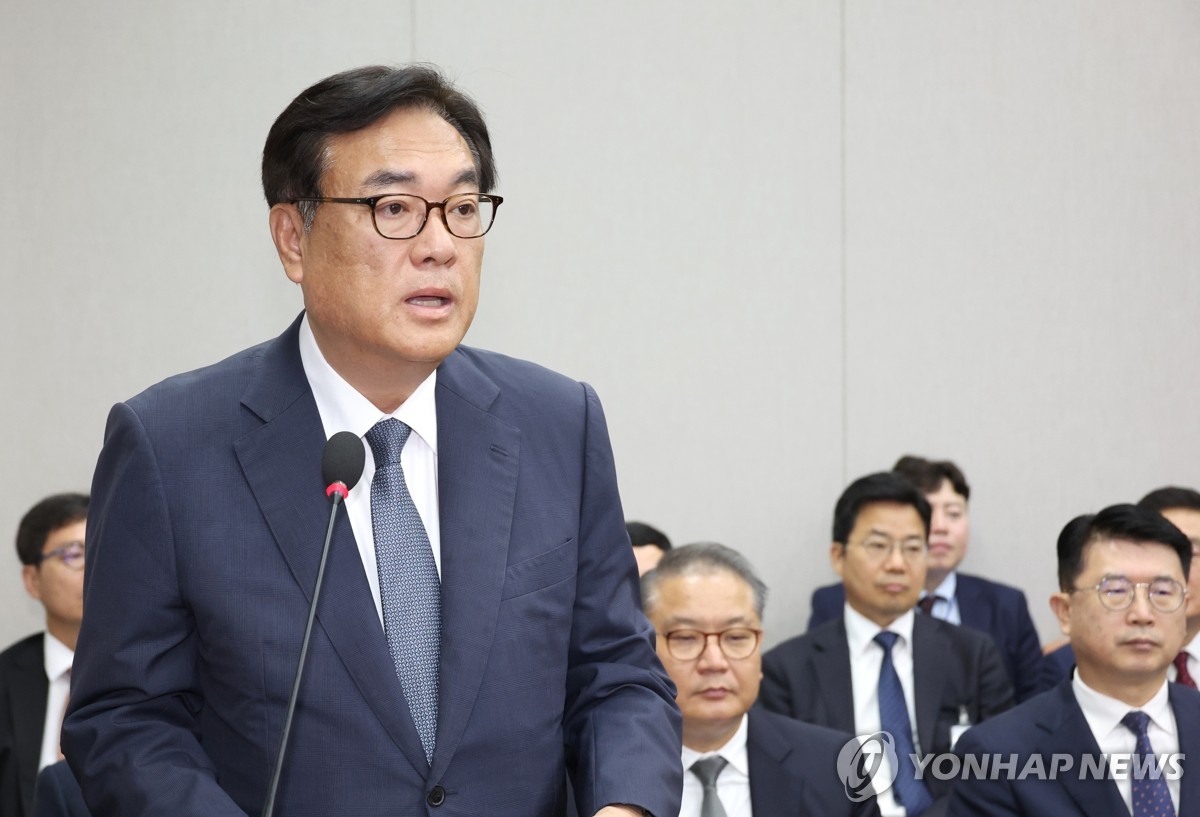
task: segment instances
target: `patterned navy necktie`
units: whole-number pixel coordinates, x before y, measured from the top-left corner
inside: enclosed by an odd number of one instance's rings
[[[399,420],[389,418],[379,422],[364,435],[373,452],[376,470],[371,487],[372,524],[385,632],[391,656],[428,762],[432,762],[436,738],[441,624],[439,579],[428,535],[407,487],[399,458],[412,429]]]
[[[1150,774],[1150,769],[1158,769],[1147,731],[1151,716],[1142,711],[1136,710],[1127,713],[1120,722],[1136,735],[1137,742],[1135,754],[1142,760],[1133,764],[1135,772],[1131,775],[1132,801],[1132,817],[1175,817],[1175,811],[1166,780],[1161,774]],[[1144,774],[1135,773],[1137,769],[1146,770]]]
[[[878,686],[878,694],[882,729],[892,735],[895,745],[897,764],[894,792],[897,800],[905,807],[908,817],[916,817],[930,807],[933,801],[924,784],[916,775],[916,768],[910,756],[916,751],[913,743],[911,722],[902,686],[892,660],[892,649],[899,636],[894,632],[882,631],[872,639],[884,650]]]

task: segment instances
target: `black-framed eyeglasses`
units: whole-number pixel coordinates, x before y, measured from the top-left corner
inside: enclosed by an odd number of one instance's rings
[[[705,651],[710,637],[716,637],[719,648],[727,658],[737,660],[749,657],[758,647],[763,630],[739,627],[716,632],[707,632],[691,629],[683,629],[667,632],[664,636],[669,654],[677,660],[688,661],[697,659]]]
[[[882,562],[889,558],[894,551],[898,549],[906,562],[913,563],[919,562],[926,557],[928,548],[925,540],[917,538],[896,540],[880,537],[873,537],[858,543],[865,553],[870,562]]]
[[[84,543],[80,541],[72,541],[52,550],[40,554],[36,564],[42,564],[48,559],[58,559],[69,568],[78,570],[84,567],[86,553]]]
[[[1138,588],[1146,588],[1147,599],[1152,607],[1159,612],[1168,613],[1178,610],[1183,604],[1187,595],[1187,589],[1176,580],[1168,578],[1160,578],[1147,582],[1135,582],[1123,576],[1111,576],[1103,578],[1096,586],[1076,588],[1070,592],[1096,591],[1101,602],[1107,608],[1114,611],[1125,610],[1132,605]]]
[[[400,240],[416,237],[426,225],[431,210],[438,209],[447,231],[458,238],[478,238],[486,234],[494,222],[496,211],[503,200],[502,196],[467,193],[452,196],[440,202],[431,202],[419,196],[408,194],[392,194],[363,198],[319,197],[303,197],[292,200],[293,204],[301,202],[357,204],[367,206],[370,210],[376,231],[384,238]]]

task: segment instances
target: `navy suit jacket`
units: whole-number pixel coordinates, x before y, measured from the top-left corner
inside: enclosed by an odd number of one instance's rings
[[[639,609],[637,573],[623,521],[605,420],[592,389],[531,364],[461,346],[440,365],[436,384],[441,550],[442,638],[438,729],[432,767],[427,763],[393,665],[347,515],[338,515],[277,805],[285,815],[424,814],[435,805],[437,815],[557,816],[565,811],[565,770],[571,772],[580,812],[587,817],[607,803],[632,803],[663,817],[677,813],[681,791],[680,726],[673,686],[654,653],[652,629]],[[95,817],[227,817],[259,813],[275,757],[329,512],[319,469],[326,436],[300,360],[297,320],[282,336],[206,369],[172,378],[113,408],[93,483],[84,621],[74,668],[71,707],[64,730],[64,750]]]
[[[747,748],[752,812],[757,817],[878,817],[879,811],[874,796],[856,804],[850,800],[836,767],[837,755],[853,735],[802,722],[755,707],[748,712]]]
[[[44,666],[44,633],[25,638],[0,653],[0,815],[7,817],[24,817],[31,813],[42,743],[49,685]]]
[[[61,761],[48,766],[39,773],[37,777],[32,817],[90,817],[79,786],[68,765]]]
[[[978,723],[1012,707],[1012,691],[994,643],[984,635],[926,616],[916,615],[913,628],[914,696],[917,733],[922,753],[940,754],[950,751],[950,728],[959,722],[960,709],[965,706],[971,723]],[[852,675],[844,618],[838,618],[775,647],[764,656],[759,704],[771,711],[850,734],[859,734],[855,724]],[[948,785],[931,779],[927,784],[934,799],[948,795]]]
[[[1000,650],[1017,702],[1023,701],[1048,688],[1042,685],[1042,656],[1040,643],[1023,592],[1010,586],[960,572],[957,576],[956,597],[963,626],[989,634]],[[843,586],[838,583],[818,588],[813,594],[809,630],[823,622],[842,617],[845,600]]]
[[[1072,646],[1067,643],[1045,655],[1043,659],[1042,676],[1042,685],[1047,689],[1055,687],[1065,679],[1070,679],[1075,665],[1075,658]]]
[[[963,817],[1101,817],[1129,814],[1114,781],[1079,775],[1082,755],[1099,756],[1100,749],[1074,696],[1070,679],[1055,688],[964,734],[957,746],[959,754],[1016,754],[1018,773],[1035,753],[1042,756],[1045,769],[1051,769],[1051,754],[1071,755],[1073,767],[1051,780],[1030,776],[1023,780],[1003,779],[1009,775],[998,775],[996,780],[977,779],[994,775],[967,775],[955,783],[948,814]],[[1177,721],[1183,772],[1178,815],[1200,814],[1200,693],[1173,683],[1169,685],[1169,699]]]

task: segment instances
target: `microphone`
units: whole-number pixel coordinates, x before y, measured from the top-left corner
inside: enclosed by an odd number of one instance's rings
[[[322,458],[322,479],[327,485],[325,493],[332,505],[298,661],[281,736],[279,748],[261,817],[272,817],[278,786],[310,641],[332,536],[338,506],[343,503],[362,475],[365,463],[365,450],[361,439],[350,431],[340,431],[331,436],[324,447]]]
[[[341,431],[334,434],[325,445],[322,458],[322,477],[327,486],[326,493],[332,503],[336,504],[340,500],[333,498],[336,493],[343,502],[361,477],[365,463],[365,451],[362,440],[350,431]]]

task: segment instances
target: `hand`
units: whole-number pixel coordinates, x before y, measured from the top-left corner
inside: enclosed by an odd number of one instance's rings
[[[642,808],[624,805],[608,805],[597,812],[595,817],[643,817],[644,812]]]

